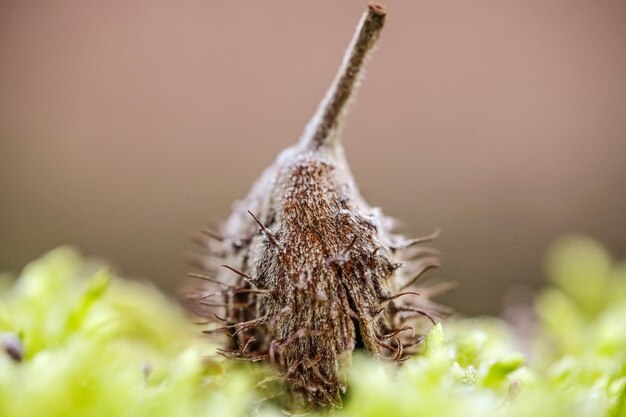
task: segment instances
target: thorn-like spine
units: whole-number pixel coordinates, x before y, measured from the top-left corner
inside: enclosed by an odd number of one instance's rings
[[[224,241],[224,236],[223,236],[219,233],[209,228],[204,228],[199,231],[204,235],[209,237],[220,242]]]
[[[187,273],[187,277],[202,280],[216,284],[221,286],[225,288],[232,288],[232,286],[223,282],[212,276],[206,274],[194,273]]]
[[[428,258],[421,262],[419,267],[417,271],[415,271],[413,277],[400,288],[403,290],[411,286],[427,271],[431,269],[440,267],[441,265],[439,259],[435,258]]]
[[[244,281],[252,285],[254,285],[254,280],[252,277],[245,273],[231,266],[224,264],[220,265],[220,266],[229,270],[235,273],[245,280]]]
[[[270,242],[274,244],[277,248],[281,248],[281,246],[276,237],[274,233],[269,230],[250,210],[246,211],[248,212],[259,226],[264,235],[265,235]]]

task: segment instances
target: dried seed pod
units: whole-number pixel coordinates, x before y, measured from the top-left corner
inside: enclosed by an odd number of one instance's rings
[[[270,361],[278,366],[285,381],[291,409],[301,409],[340,404],[346,384],[342,375],[354,349],[361,348],[378,358],[387,358],[402,362],[421,340],[418,316],[432,321],[446,311],[415,291],[406,290],[424,271],[439,265],[437,251],[417,246],[433,239],[436,235],[410,240],[392,232],[393,221],[368,205],[360,195],[345,158],[339,137],[342,120],[362,75],[364,64],[385,22],[385,9],[372,3],[361,19],[335,80],[297,145],[283,151],[274,164],[265,171],[245,199],[238,203],[219,233],[209,230],[204,231],[210,255],[200,260],[199,265],[207,275],[190,274],[215,285],[202,294],[200,302],[206,308],[207,316],[215,319],[229,336],[229,346],[221,352],[231,358]]]

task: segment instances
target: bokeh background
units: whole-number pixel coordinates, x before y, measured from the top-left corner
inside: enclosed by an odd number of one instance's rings
[[[103,257],[125,275],[153,280],[172,292],[182,284],[187,267],[181,255],[192,247],[186,240],[188,232],[206,225],[215,225],[228,216],[232,202],[247,193],[253,181],[281,149],[296,141],[331,81],[366,2],[358,1],[184,1],[37,1],[3,0],[0,4],[0,269],[17,271],[31,258],[60,244],[73,244],[87,254]],[[497,313],[510,288],[537,287],[543,283],[542,258],[550,242],[567,232],[583,232],[605,242],[617,257],[626,255],[626,4],[623,0],[417,1],[389,0],[387,25],[344,134],[345,149],[359,184],[368,201],[403,221],[408,235],[424,235],[439,227],[444,232],[435,245],[444,252],[444,267],[428,275],[458,281],[461,287],[445,300],[462,313]]]

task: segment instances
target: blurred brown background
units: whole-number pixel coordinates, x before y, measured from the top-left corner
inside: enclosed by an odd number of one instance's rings
[[[281,149],[295,142],[328,86],[366,2],[357,1],[187,1],[37,1],[3,0],[0,4],[0,270],[19,270],[28,260],[57,245],[70,243],[88,254],[102,256],[127,276],[151,278],[169,290],[179,286],[188,267],[181,261],[188,231],[225,219],[234,200],[246,194],[252,182]],[[388,1],[388,23],[345,131],[344,144],[355,175],[366,198],[406,224],[406,233],[424,235],[441,226],[444,235],[434,245],[443,250],[445,267],[428,275],[459,281],[462,287],[446,301],[465,313],[497,312],[506,288],[521,284],[542,285],[541,261],[548,243],[565,232],[580,231],[604,241],[615,255],[626,256],[626,2],[622,0],[484,1]]]

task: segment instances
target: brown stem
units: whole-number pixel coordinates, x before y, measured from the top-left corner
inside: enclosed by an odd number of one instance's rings
[[[336,76],[326,95],[309,123],[301,140],[302,143],[315,149],[325,146],[336,144],[341,124],[347,112],[347,104],[354,95],[362,77],[364,65],[378,38],[385,21],[386,13],[383,7],[374,3],[370,3],[367,10],[363,15],[358,25],[352,40],[344,56],[342,63]]]

